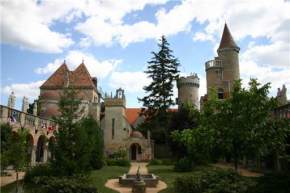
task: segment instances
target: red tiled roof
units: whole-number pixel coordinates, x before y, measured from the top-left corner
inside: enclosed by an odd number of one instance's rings
[[[229,48],[238,47],[235,42],[233,38],[227,25],[228,24],[225,24],[221,40],[220,44],[218,49],[227,48]]]
[[[89,73],[87,69],[83,63],[78,66],[74,71],[70,71],[65,63],[63,63],[50,77],[46,80],[40,88],[62,87],[68,82],[70,86],[80,87],[84,87],[95,88],[95,86]]]
[[[126,108],[125,114],[128,121],[130,125],[133,125],[135,121],[136,121],[139,116],[139,113],[140,115],[142,109],[140,108]]]

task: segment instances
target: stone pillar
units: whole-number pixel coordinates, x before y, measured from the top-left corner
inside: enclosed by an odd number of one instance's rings
[[[43,163],[46,163],[48,160],[48,146],[46,143],[44,146],[43,152],[44,150],[43,155]]]
[[[29,107],[29,105],[28,98],[24,96],[22,102],[22,112],[27,113],[27,111]]]
[[[36,152],[37,146],[35,145],[33,145],[31,153],[31,166],[35,166],[36,164]]]
[[[12,91],[10,95],[9,94],[8,102],[7,106],[10,108],[15,108],[15,102],[16,98],[13,91]]]

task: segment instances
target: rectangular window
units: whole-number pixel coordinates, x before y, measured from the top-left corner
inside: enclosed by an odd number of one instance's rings
[[[115,119],[113,117],[112,122],[112,139],[114,139],[115,131]]]

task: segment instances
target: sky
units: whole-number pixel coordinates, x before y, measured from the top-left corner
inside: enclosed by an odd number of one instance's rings
[[[7,97],[13,90],[17,98],[16,107],[20,110],[23,96],[28,97],[31,102],[39,96],[39,87],[65,60],[70,70],[74,70],[83,60],[91,75],[98,78],[98,85],[103,92],[114,93],[117,88],[122,87],[125,91],[128,107],[138,107],[142,105],[136,98],[144,96],[143,87],[150,82],[144,72],[151,57],[151,52],[158,50],[157,43],[162,34],[166,36],[175,57],[179,59],[180,65],[179,70],[183,76],[193,73],[197,73],[200,79],[199,96],[205,95],[206,91],[205,69],[204,63],[217,55],[216,51],[219,44],[225,22],[227,23],[236,42],[240,48],[240,73],[245,88],[250,78],[257,78],[259,82],[264,83],[271,82],[270,96],[276,96],[277,88],[285,84],[288,89],[287,94],[290,99],[290,0],[186,0],[180,1],[172,0],[32,0],[0,0],[1,18],[0,22],[1,36],[1,105],[7,105]],[[176,87],[173,92],[177,95]]]

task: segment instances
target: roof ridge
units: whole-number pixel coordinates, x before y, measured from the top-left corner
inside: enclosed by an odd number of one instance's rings
[[[52,80],[53,82],[53,78],[55,78],[60,72],[61,74],[61,71],[62,69],[66,71],[67,72],[69,72],[69,70],[65,62],[63,64],[59,66],[55,72],[39,87],[42,88],[47,86],[51,86],[49,85]],[[63,77],[62,77],[63,79],[65,78]]]

